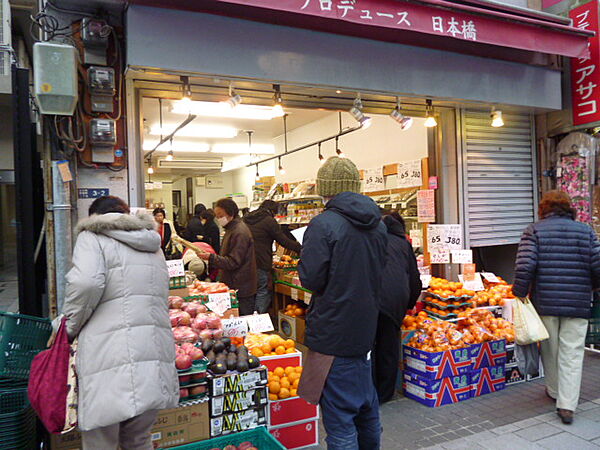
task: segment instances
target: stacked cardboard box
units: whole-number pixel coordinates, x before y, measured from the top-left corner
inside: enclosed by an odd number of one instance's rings
[[[504,389],[506,385],[505,371],[505,367],[507,359],[506,343],[504,339],[472,345],[470,351],[473,363],[473,369],[471,374],[472,382],[472,396],[475,397]]]

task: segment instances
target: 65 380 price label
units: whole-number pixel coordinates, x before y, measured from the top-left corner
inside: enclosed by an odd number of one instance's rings
[[[442,247],[452,250],[458,250],[462,249],[462,237],[461,226],[457,224],[452,224],[448,225],[428,225],[428,236],[430,249]]]

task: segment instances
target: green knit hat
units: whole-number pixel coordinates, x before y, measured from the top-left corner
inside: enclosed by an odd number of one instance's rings
[[[334,155],[326,161],[319,170],[317,176],[317,193],[324,197],[332,197],[342,192],[350,191],[351,192],[360,193],[361,185],[359,171],[353,162],[347,158],[341,158]]]

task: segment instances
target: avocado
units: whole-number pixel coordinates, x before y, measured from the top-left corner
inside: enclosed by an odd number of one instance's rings
[[[256,368],[260,366],[260,359],[252,355],[248,357],[247,361],[250,369],[252,369]]]
[[[206,355],[206,357],[209,361],[210,364],[212,364],[215,362],[216,358],[216,356],[213,350],[210,350]]]
[[[229,370],[235,370],[237,363],[237,355],[234,353],[229,353],[227,356],[226,363],[228,371]]]
[[[212,339],[207,339],[202,341],[201,347],[200,347],[204,354],[206,354],[212,350],[214,342]]]
[[[249,367],[247,359],[238,357],[237,363],[236,366],[236,370],[239,372],[245,372],[249,370]]]
[[[244,354],[247,358],[248,354],[248,349],[247,347],[242,345],[243,346],[238,347],[238,354]]]
[[[216,353],[223,353],[221,352],[225,351],[225,345],[221,340],[217,340],[214,342],[213,349],[215,352]]]
[[[228,337],[224,337],[220,339],[228,350],[231,346],[231,339]]]
[[[216,355],[215,362],[225,362],[227,358],[227,354],[225,353],[219,353]]]
[[[224,374],[227,372],[227,368],[225,364],[221,362],[217,362],[217,363],[211,365],[210,368],[211,372],[218,375]]]

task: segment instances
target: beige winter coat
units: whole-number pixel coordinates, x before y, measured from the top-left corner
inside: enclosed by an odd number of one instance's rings
[[[78,235],[73,255],[73,266],[67,275],[66,297],[63,312],[68,318],[68,333],[71,338],[78,336],[77,370],[79,386],[79,429],[86,431],[118,423],[150,410],[176,407],[180,395],[175,364],[175,346],[168,313],[168,275],[164,257],[160,247],[160,236],[154,229],[154,220],[149,216],[133,216],[124,214],[110,213],[84,219],[78,226]]]

